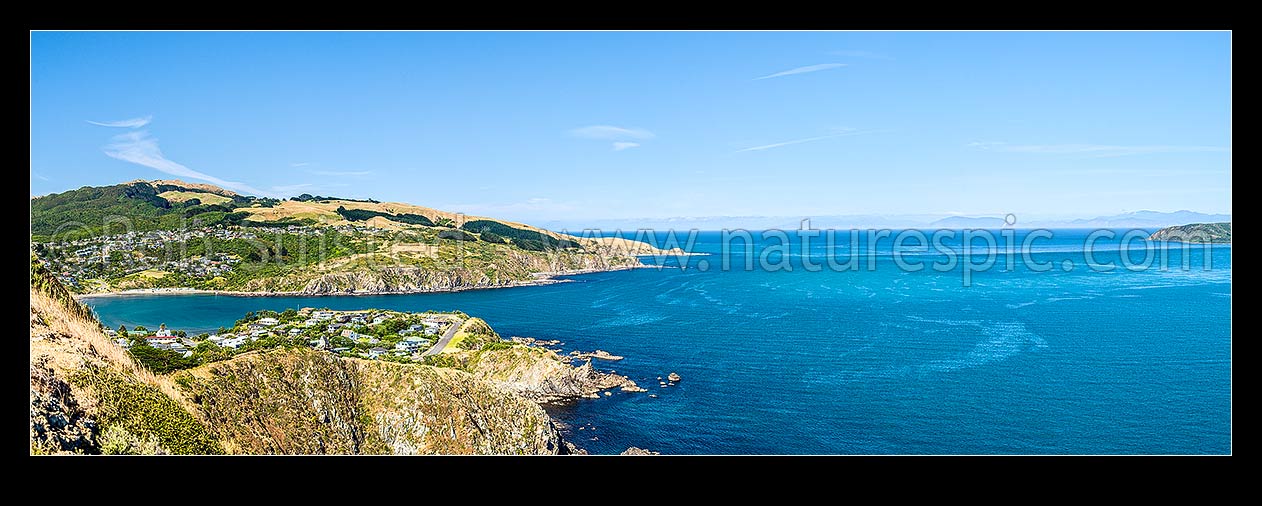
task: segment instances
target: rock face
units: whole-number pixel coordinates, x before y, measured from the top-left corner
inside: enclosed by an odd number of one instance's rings
[[[287,454],[556,454],[562,451],[562,442],[549,417],[538,405],[497,386],[452,369],[341,358],[316,351],[300,349],[247,354],[227,362],[211,364],[177,376],[206,415],[210,428],[220,437],[235,442],[244,453]],[[253,413],[268,413],[264,418]]]
[[[74,395],[72,387],[66,382],[56,376],[54,371],[42,363],[33,363],[31,370],[31,388],[30,392],[31,410],[30,437],[33,451],[52,453],[99,453],[96,424],[80,406]]]
[[[632,446],[625,450],[620,455],[638,456],[647,455],[660,455],[660,453],[658,452],[651,451]]]

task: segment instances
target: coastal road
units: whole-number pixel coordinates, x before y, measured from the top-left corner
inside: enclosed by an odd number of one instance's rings
[[[449,324],[449,327],[442,337],[438,340],[434,346],[422,353],[422,357],[438,354],[448,345],[463,322]]]

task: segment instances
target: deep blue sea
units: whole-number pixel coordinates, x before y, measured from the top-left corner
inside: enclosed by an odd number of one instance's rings
[[[351,309],[376,307],[410,311],[459,309],[484,318],[503,335],[563,340],[565,349],[603,349],[627,359],[595,365],[627,375],[649,389],[549,408],[570,440],[594,453],[618,453],[631,445],[671,454],[1170,454],[1231,453],[1231,246],[1191,247],[1189,270],[1181,267],[1184,251],[1170,247],[1168,269],[1092,271],[1082,250],[1087,231],[1056,230],[1054,238],[1034,241],[1032,261],[1051,262],[1052,270],[1037,273],[1023,264],[973,274],[971,286],[964,286],[962,265],[948,272],[903,270],[896,264],[888,238],[878,242],[872,270],[864,259],[858,270],[810,272],[803,265],[850,248],[846,232],[833,247],[816,237],[805,254],[795,237],[786,257],[779,240],[765,240],[731,258],[739,266],[748,254],[794,270],[720,270],[720,256],[689,256],[687,270],[668,258],[666,267],[573,276],[573,282],[544,286],[419,295],[257,298],[202,295],[87,298],[108,327],[165,324],[192,332],[229,326],[246,311],[306,306]],[[1119,261],[1118,238],[1095,243],[1094,265]],[[720,233],[699,233],[693,252],[720,252]],[[945,261],[943,256],[911,245],[904,260]],[[675,386],[660,388],[657,379],[674,370],[684,378]],[[985,249],[975,241],[973,263],[982,263]],[[1137,263],[1144,257],[1143,249],[1130,253]]]

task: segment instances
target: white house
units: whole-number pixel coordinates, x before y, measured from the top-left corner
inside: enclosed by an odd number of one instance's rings
[[[279,320],[269,317],[258,319],[257,323],[261,325],[270,326],[274,326],[279,324]]]
[[[147,342],[151,345],[159,344],[168,345],[177,342],[177,338],[169,335],[164,336],[156,335],[146,337]]]

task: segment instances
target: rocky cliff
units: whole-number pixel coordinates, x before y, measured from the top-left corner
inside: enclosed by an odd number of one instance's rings
[[[257,352],[181,373],[175,377],[205,415],[209,428],[221,439],[233,442],[232,451],[256,454],[557,454],[564,447],[547,414],[535,403],[461,371],[425,366],[339,358],[330,354],[304,349]]]
[[[303,270],[285,276],[253,279],[244,286],[245,291],[260,292],[292,291],[316,295],[353,292],[389,293],[457,290],[508,286],[538,279],[536,274],[582,271],[600,271],[638,265],[639,261],[632,255],[611,251],[599,253],[561,253],[523,252],[501,248],[500,256],[492,258],[466,258],[463,266],[435,266],[427,267],[386,265],[382,266],[360,265],[353,269],[336,268],[324,273],[320,269]]]

